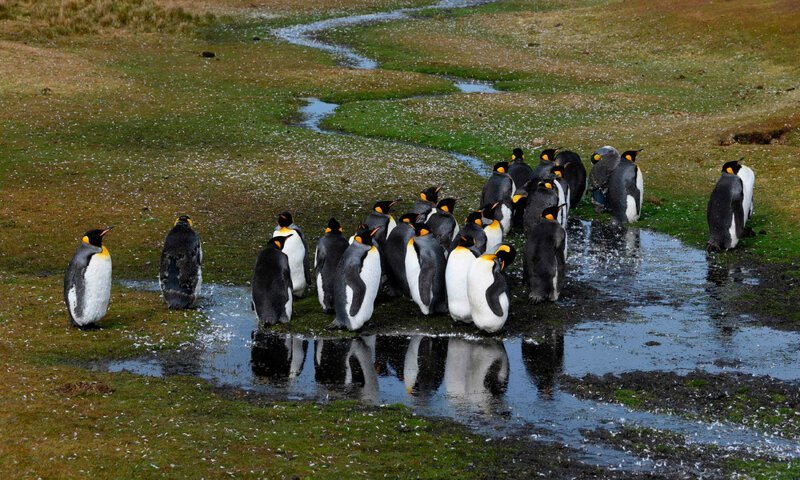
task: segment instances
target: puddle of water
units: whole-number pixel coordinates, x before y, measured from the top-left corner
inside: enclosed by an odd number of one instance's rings
[[[360,14],[328,19],[305,24],[294,25],[274,30],[273,34],[279,38],[295,45],[317,49],[331,54],[339,58],[344,65],[359,69],[376,69],[379,62],[359,54],[351,48],[323,41],[316,37],[324,31],[366,24],[379,23],[407,19],[414,13],[429,9],[466,8],[488,3],[492,0],[443,0],[435,4],[424,7],[398,9],[393,11],[368,14]]]
[[[800,443],[771,437],[737,426],[689,421],[673,416],[630,411],[620,406],[578,399],[558,388],[558,376],[661,370],[684,372],[700,368],[712,372],[733,371],[770,376],[791,381],[800,381],[800,334],[747,325],[746,319],[714,316],[719,306],[712,295],[715,284],[707,276],[717,266],[709,265],[704,252],[686,246],[669,236],[635,228],[616,232],[602,223],[579,222],[571,228],[570,276],[600,289],[600,294],[616,300],[628,318],[623,321],[582,321],[562,331],[554,331],[539,343],[524,338],[478,338],[395,333],[347,338],[314,338],[261,332],[252,339],[257,320],[249,309],[249,290],[243,287],[213,286],[204,309],[211,326],[198,340],[197,353],[111,363],[106,367],[112,371],[126,370],[145,375],[183,374],[200,376],[217,385],[260,391],[280,399],[308,399],[355,398],[369,404],[403,403],[419,414],[452,418],[488,435],[533,435],[537,440],[563,443],[581,452],[584,461],[609,467],[631,469],[653,468],[651,463],[630,454],[585,441],[581,430],[616,429],[626,424],[679,432],[691,443],[711,444],[784,457],[800,457]],[[654,339],[658,346],[644,346]],[[127,285],[142,288],[141,282]]]
[[[492,94],[503,93],[495,88],[493,83],[474,80],[454,80],[454,84],[462,93],[471,93]]]

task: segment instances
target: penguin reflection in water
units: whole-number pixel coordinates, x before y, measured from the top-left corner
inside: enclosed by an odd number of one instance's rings
[[[349,245],[342,256],[337,269],[337,280],[334,287],[334,298],[336,313],[336,317],[330,328],[345,328],[352,331],[360,329],[372,316],[375,301],[381,282],[381,263],[379,250],[373,245],[373,238],[379,228],[370,230],[364,229],[359,231],[354,237],[353,243]]]
[[[159,277],[159,282],[163,297],[170,309],[184,309],[194,307],[198,299],[202,283],[202,273],[201,269],[203,254],[199,236],[193,229],[192,219],[187,214],[176,219],[173,227],[166,237],[161,255]]]
[[[294,224],[291,212],[283,212],[278,217],[278,225],[275,229],[274,235],[287,237],[283,249],[283,251],[288,258],[293,285],[293,295],[298,298],[302,298],[310,281],[310,267],[308,255],[308,248],[303,234],[300,228]]]
[[[451,337],[448,342],[444,380],[445,386],[445,392],[449,400],[454,403],[476,407],[488,413],[493,411],[492,406],[496,405],[498,400],[506,391],[509,378],[509,361],[503,342],[492,339],[470,340],[457,337]]]
[[[69,264],[64,278],[64,297],[69,313],[72,324],[80,328],[88,327],[100,321],[107,313],[110,297],[112,278],[112,264],[109,251],[102,243],[104,236],[114,227],[109,227],[105,229],[95,229],[86,232],[75,254]]]
[[[283,251],[289,236],[276,236],[271,239],[266,247],[260,252],[256,262],[252,282],[252,295],[253,307],[262,326],[267,326],[289,322],[292,314],[293,300],[293,286],[288,257]]]
[[[375,367],[375,355],[376,337],[372,335],[347,339],[321,339],[315,341],[315,381],[319,384],[330,387],[358,387],[360,400],[370,403],[376,403],[380,398],[379,392],[378,373]]]
[[[707,217],[709,228],[708,251],[715,251],[735,248],[743,235],[746,223],[753,209],[752,203],[754,175],[751,169],[740,164],[740,161],[733,161],[723,164],[722,173],[710,197],[707,209]]]
[[[474,261],[470,267],[468,275],[467,284],[472,322],[479,328],[490,333],[494,333],[503,327],[508,317],[510,303],[506,275],[506,270],[514,260],[516,252],[512,245],[501,244],[494,253],[483,254]]]
[[[254,375],[260,379],[264,379],[272,382],[281,383],[298,377],[302,372],[307,350],[308,341],[303,338],[260,331],[255,336],[251,352],[251,368]]]

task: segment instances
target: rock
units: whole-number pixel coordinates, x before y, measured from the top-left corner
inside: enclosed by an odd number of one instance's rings
[[[215,58],[215,53],[210,51],[203,51],[200,55],[204,58]]]

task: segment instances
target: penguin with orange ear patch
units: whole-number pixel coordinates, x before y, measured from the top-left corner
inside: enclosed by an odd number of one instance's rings
[[[339,222],[334,218],[330,218],[322,238],[318,241],[315,253],[314,268],[316,276],[317,296],[324,313],[332,313],[334,309],[334,288],[338,264],[344,252],[349,246],[348,240],[343,234],[343,230]]]
[[[345,328],[351,331],[360,329],[373,316],[374,304],[381,282],[381,254],[373,243],[373,239],[380,228],[359,230],[353,238],[353,243],[348,246],[343,255],[337,268],[337,280],[334,287],[334,300],[336,312],[336,318],[330,327],[334,328]]]
[[[467,285],[472,321],[476,327],[490,333],[494,333],[503,327],[508,317],[510,304],[506,276],[506,271],[515,258],[516,252],[513,246],[508,244],[502,244],[492,253],[487,253],[480,256],[471,264],[468,274]]]
[[[509,167],[509,162],[499,162],[494,165],[493,172],[485,184],[483,188],[480,201],[481,205],[492,204],[506,200],[510,201],[512,196],[516,192],[516,187],[512,178],[508,173]]]
[[[452,198],[445,198],[438,203],[435,212],[430,215],[427,222],[433,234],[442,246],[446,256],[449,254],[451,244],[456,238],[460,230],[458,224],[453,215],[456,199]]]
[[[565,274],[566,242],[566,232],[563,226],[558,222],[558,214],[563,205],[545,208],[541,213],[541,220],[526,232],[525,255],[523,268],[525,280],[529,290],[529,298],[535,304],[546,300],[553,301],[558,299],[564,284]]]
[[[544,180],[532,185],[529,183],[527,188],[532,188],[528,192],[524,216],[524,228],[526,235],[532,230],[535,225],[542,221],[542,212],[547,208],[559,205],[559,197],[557,187],[552,179]]]
[[[549,148],[540,152],[540,161],[533,172],[532,180],[536,183],[544,179],[549,175],[551,167],[554,165],[557,153],[557,149]]]
[[[64,282],[64,297],[72,324],[80,328],[88,327],[100,321],[106,314],[110,299],[112,276],[112,265],[109,251],[102,243],[104,236],[114,227],[109,227],[105,229],[96,229],[86,232],[66,271]]]
[[[293,307],[293,285],[289,259],[284,250],[289,236],[274,236],[269,241],[267,245],[259,254],[255,266],[251,283],[252,287],[252,304],[260,322],[261,326],[269,326],[290,321]]]
[[[742,167],[737,160],[723,164],[722,173],[709,199],[707,210],[707,218],[709,229],[708,251],[715,251],[735,248],[743,235],[746,218],[746,207],[744,195],[744,186],[742,180],[738,174]]]
[[[623,224],[635,222],[640,218],[643,200],[644,185],[642,172],[636,163],[637,154],[642,150],[630,150],[623,153],[620,163],[613,172],[609,180],[607,206],[616,221]]]
[[[447,304],[445,282],[445,275],[446,261],[443,249],[431,231],[428,223],[417,223],[415,227],[415,236],[408,241],[405,262],[405,268],[407,280],[412,300],[417,304],[424,315],[447,312]]]
[[[423,220],[427,220],[428,217],[436,207],[441,189],[441,187],[430,187],[420,192],[420,197],[412,206],[409,213],[412,213],[424,215]]]
[[[473,242],[473,247],[478,255],[486,252],[487,236],[484,230],[483,213],[480,209],[476,211],[471,212],[466,219],[464,224],[460,231],[460,235],[471,238]],[[450,249],[451,251],[457,247],[458,243],[458,235],[451,244]]]
[[[514,148],[508,168],[508,173],[511,177],[517,190],[528,182],[533,176],[533,170],[526,162],[525,164],[524,154],[521,148]]]

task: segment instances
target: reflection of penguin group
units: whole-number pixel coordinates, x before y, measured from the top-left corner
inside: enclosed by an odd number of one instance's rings
[[[442,187],[427,187],[398,223],[391,212],[398,200],[378,201],[348,242],[337,219],[331,218],[315,249],[314,268],[318,300],[324,312],[336,314],[331,327],[359,330],[371,319],[380,289],[385,288],[388,295],[409,297],[424,315],[449,313],[455,321],[470,323],[489,333],[502,329],[508,317],[511,304],[506,274],[517,253],[507,239],[514,228],[524,230],[524,277],[531,302],[559,300],[564,285],[568,238],[566,226],[570,210],[579,204],[588,188],[595,210],[611,212],[616,223],[634,223],[641,215],[644,188],[642,171],[635,162],[640,149],[620,153],[609,145],[593,152],[590,176],[577,153],[561,149],[544,149],[535,168],[526,165],[522,149],[514,149],[511,162],[498,162],[483,188],[479,208],[470,212],[462,226],[454,218],[455,198],[438,199]],[[268,245],[258,254],[252,279],[252,304],[262,326],[291,321],[294,299],[303,297],[312,279],[306,238],[289,212],[282,212]],[[109,229],[87,231],[65,274],[64,295],[72,323],[82,328],[99,322],[107,312],[111,292],[111,257],[102,242]],[[203,250],[190,217],[180,216],[165,239],[158,278],[164,299],[170,308],[192,308],[198,301],[202,280]],[[726,163],[708,204],[709,250],[733,249],[746,232],[745,226],[753,212],[754,171],[737,161]]]

